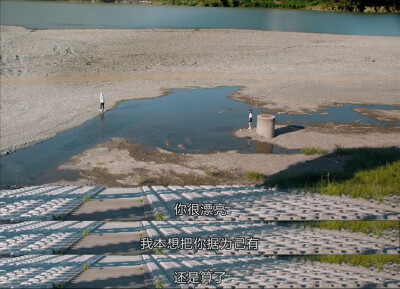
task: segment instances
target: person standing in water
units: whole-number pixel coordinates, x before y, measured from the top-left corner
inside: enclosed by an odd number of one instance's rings
[[[104,96],[102,92],[100,94],[100,111],[105,111],[104,106],[105,101],[104,100]]]
[[[252,127],[252,122],[253,116],[252,111],[253,110],[249,109],[248,123],[249,125],[248,129],[250,129],[251,131]]]

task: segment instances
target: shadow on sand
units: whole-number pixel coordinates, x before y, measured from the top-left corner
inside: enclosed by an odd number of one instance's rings
[[[67,284],[64,288],[85,288],[89,289],[110,288],[146,288],[143,274],[139,268],[139,266],[135,267],[130,266],[128,267],[111,267],[91,268],[82,272]]]
[[[82,204],[68,215],[65,220],[72,221],[138,221],[147,220],[145,213],[145,205],[137,199],[109,199],[105,200],[91,200]]]
[[[78,254],[101,255],[118,254],[129,255],[133,255],[150,254],[155,252],[148,250],[141,250],[140,237],[136,234],[128,234],[119,233],[115,234],[95,234],[87,236],[83,238],[66,250],[66,254]]]
[[[305,127],[304,126],[296,125],[289,125],[287,126],[286,126],[275,129],[275,137],[281,135],[288,133],[289,133],[305,129]]]

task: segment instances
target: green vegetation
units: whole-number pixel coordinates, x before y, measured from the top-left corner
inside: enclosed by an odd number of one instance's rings
[[[330,195],[346,195],[355,198],[374,199],[381,202],[385,196],[393,194],[394,195],[400,196],[400,150],[396,148],[378,149],[369,148],[349,149],[338,148],[335,152],[336,155],[343,155],[348,157],[347,163],[341,171],[308,171],[292,176],[282,175],[278,175],[266,181],[264,184],[269,187],[292,188],[297,188],[312,192]]]
[[[323,148],[317,147],[304,147],[301,151],[302,154],[309,155],[317,155],[315,154],[323,155],[327,153],[327,151],[322,149]]]
[[[334,150],[335,155],[340,156],[340,155],[344,155],[346,153],[346,149],[342,146],[341,145],[335,144],[335,152]]]
[[[56,283],[58,284],[53,283],[52,288],[55,289],[64,289],[65,288],[65,284],[63,283]]]
[[[157,212],[155,215],[156,221],[162,221],[163,219],[163,215],[162,214]]]
[[[398,11],[400,4],[400,0],[371,0],[367,1],[357,0],[282,0],[279,1],[275,0],[154,0],[151,2],[160,4],[173,5],[198,6],[221,7],[246,7],[275,8],[298,9],[312,9],[321,10],[338,11],[361,12],[365,11],[394,12]]]
[[[52,219],[55,221],[64,221],[66,217],[65,215],[60,215],[58,216],[52,215]]]
[[[150,181],[144,176],[139,176],[137,180],[138,185],[144,185]]]
[[[99,173],[107,173],[108,171],[108,169],[106,167],[102,166],[96,166],[98,167],[94,167],[94,171],[98,172]]]
[[[90,232],[88,230],[84,230],[83,232],[83,236],[89,236]]]
[[[218,176],[218,172],[213,169],[207,168],[205,170],[205,174],[208,176],[214,177]]]
[[[155,255],[162,255],[163,253],[162,249],[156,248],[154,248]]]
[[[90,265],[88,264],[84,264],[83,266],[83,270],[87,270],[90,269]]]
[[[243,7],[266,8],[306,9],[310,9],[326,11],[337,11],[360,12],[399,12],[400,8],[400,0],[148,0],[155,4],[186,6],[231,7]],[[75,2],[115,3],[137,3],[139,0],[70,0],[68,1]]]
[[[163,283],[157,280],[156,282],[155,280],[155,284],[154,284],[156,289],[162,289],[163,287]]]
[[[264,175],[257,172],[252,171],[248,171],[250,172],[247,172],[245,176],[246,176],[246,178],[252,181],[259,182],[265,182],[265,177]]]
[[[305,258],[310,259],[308,260],[323,262],[336,264],[340,264],[344,263],[348,265],[355,266],[362,266],[368,268],[372,267],[378,269],[379,271],[383,270],[384,265],[390,263],[394,263],[400,265],[400,255],[327,255],[325,256],[310,256]]]
[[[90,199],[91,198],[87,195],[85,195],[83,199],[83,202],[88,202]]]
[[[332,230],[341,230],[343,229],[352,232],[359,232],[367,234],[373,234],[381,237],[384,231],[392,229],[399,230],[399,221],[314,221],[312,222],[304,222],[304,225],[317,228]]]

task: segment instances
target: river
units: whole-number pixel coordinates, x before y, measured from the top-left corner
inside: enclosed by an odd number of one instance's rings
[[[180,29],[244,29],[338,34],[382,36],[400,36],[400,14],[377,14],[311,11],[276,9],[232,8],[192,7],[115,4],[93,4],[47,1],[0,1],[0,24],[22,26],[32,29],[40,29],[65,28],[69,29],[86,28],[103,28],[112,29],[116,28],[131,29],[175,28]]]

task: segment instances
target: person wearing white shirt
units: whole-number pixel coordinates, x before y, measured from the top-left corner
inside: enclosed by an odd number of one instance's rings
[[[249,109],[249,113],[248,120],[249,125],[248,129],[252,130],[250,129],[252,129],[252,122],[253,116],[252,111],[253,110]]]
[[[104,100],[104,96],[102,92],[100,94],[100,111],[105,111],[104,106],[105,101]]]

